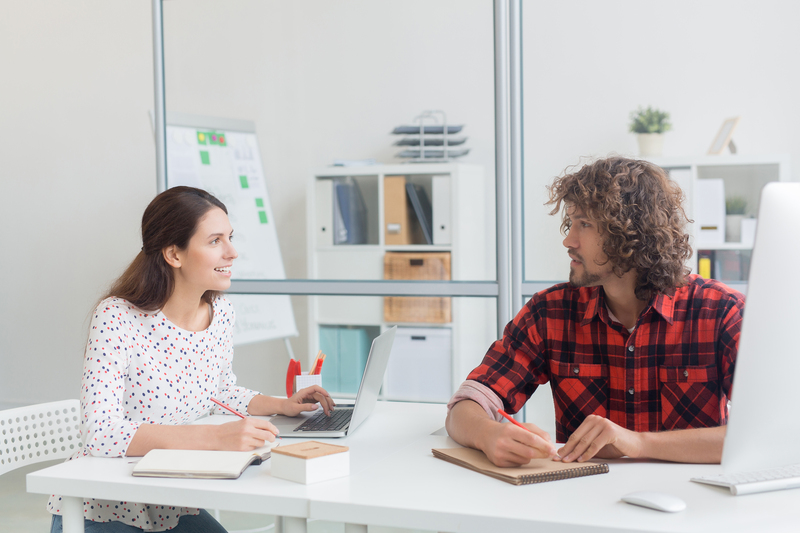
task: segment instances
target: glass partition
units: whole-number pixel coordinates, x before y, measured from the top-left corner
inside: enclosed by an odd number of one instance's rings
[[[333,4],[322,1],[283,4],[245,1],[231,5],[205,1],[163,3],[167,114],[198,116],[217,120],[218,127],[197,126],[168,136],[168,183],[200,185],[220,194],[235,206],[243,203],[234,226],[243,260],[267,248],[284,266],[280,273],[234,268],[234,279],[382,280],[387,276],[382,265],[385,253],[450,254],[450,271],[441,273],[440,280],[480,281],[495,280],[494,225],[494,111],[492,2],[474,0],[453,5],[422,2]],[[272,224],[276,242],[266,242],[257,232]],[[242,123],[253,126],[249,138],[238,139],[239,129]]]
[[[559,216],[549,216],[547,186],[558,175],[594,159],[614,154],[646,158],[668,170],[687,195],[685,207],[696,223],[689,228],[695,253],[688,265],[698,273],[698,258],[711,266],[702,273],[742,289],[746,273],[760,188],[768,181],[790,179],[789,154],[795,150],[785,133],[786,127],[778,116],[796,113],[797,79],[787,79],[785,67],[773,59],[799,42],[787,21],[798,14],[798,6],[781,3],[765,4],[756,18],[746,9],[727,9],[728,3],[713,1],[695,5],[688,15],[683,4],[659,4],[614,0],[607,2],[546,3],[523,1],[524,143],[524,277],[528,291],[568,278],[568,260],[559,230]],[[639,143],[636,134],[629,131],[634,110],[649,107],[669,113],[672,128],[661,136],[663,147],[655,150]],[[718,154],[707,155],[727,118],[742,116],[732,136],[736,143]],[[747,204],[741,220],[731,220],[731,201]],[[715,235],[706,240],[700,226],[717,228]],[[705,185],[720,179],[721,187],[712,194]],[[655,38],[636,39],[642,32]]]
[[[299,336],[288,338],[294,358],[300,361],[303,371],[308,371],[320,351],[326,355],[322,368],[322,384],[336,398],[353,398],[358,388],[372,340],[388,328],[398,326],[381,397],[390,400],[446,403],[457,387],[480,362],[489,346],[496,340],[496,298],[443,297],[353,296],[336,296],[292,296],[293,306],[307,308],[308,320],[297,324]],[[238,377],[239,384],[272,395],[284,395],[286,391],[286,375],[290,354],[282,339],[270,341],[236,345],[234,371]]]

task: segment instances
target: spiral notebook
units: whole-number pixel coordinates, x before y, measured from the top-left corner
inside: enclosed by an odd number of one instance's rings
[[[609,468],[607,463],[565,463],[553,461],[549,459],[534,459],[527,465],[519,467],[498,467],[491,463],[483,452],[469,448],[448,448],[444,449],[431,449],[435,457],[515,485],[524,485],[599,474],[608,473]]]

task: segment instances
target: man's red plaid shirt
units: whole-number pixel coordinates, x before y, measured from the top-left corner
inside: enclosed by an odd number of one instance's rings
[[[600,415],[623,427],[640,432],[717,426],[727,424],[727,404],[730,394],[745,298],[721,283],[691,275],[672,297],[661,295],[653,297],[631,333],[619,323],[610,319],[602,287],[576,288],[569,284],[559,284],[535,295],[506,327],[502,338],[492,345],[481,363],[468,377],[492,389],[510,412],[517,412],[540,384],[551,382],[556,412],[557,442],[565,442],[589,414]]]

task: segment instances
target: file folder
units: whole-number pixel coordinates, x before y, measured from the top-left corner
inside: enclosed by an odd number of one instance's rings
[[[386,176],[384,179],[384,198],[385,244],[390,245],[401,245],[412,244],[411,235],[409,224],[409,218],[408,201],[406,191],[406,180],[405,176]]]
[[[329,179],[315,181],[315,200],[317,228],[316,233],[317,237],[316,241],[318,246],[328,246],[333,245],[334,224],[333,223],[333,181]]]
[[[451,217],[451,194],[450,190],[451,180],[450,176],[434,176],[432,179],[432,219],[433,245],[450,245],[452,242],[450,221]]]
[[[410,202],[412,206],[424,238],[424,244],[433,244],[432,231],[432,207],[424,188],[420,185],[411,183],[406,183],[406,191]]]
[[[334,191],[342,226],[335,228],[334,244],[365,244],[367,240],[366,215],[366,206],[357,182],[348,176],[343,179],[336,179],[334,185]]]

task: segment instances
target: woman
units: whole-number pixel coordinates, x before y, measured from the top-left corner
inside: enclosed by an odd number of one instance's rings
[[[219,293],[230,287],[231,267],[237,253],[232,243],[233,233],[225,206],[211,194],[191,187],[176,187],[159,194],[145,210],[142,221],[142,250],[96,308],[92,318],[84,362],[81,395],[81,427],[83,447],[72,459],[88,455],[106,457],[141,456],[155,448],[230,450],[251,450],[274,440],[278,430],[268,421],[249,417],[218,425],[187,425],[216,408],[211,397],[251,415],[283,414],[292,416],[321,407],[329,414],[335,405],[326,391],[317,385],[299,391],[289,399],[271,398],[237,386],[232,372],[234,312],[230,303]],[[226,531],[204,510],[113,501],[86,500],[84,506],[86,532],[99,531]],[[52,532],[61,532],[60,498],[52,495],[47,509],[54,514]]]

